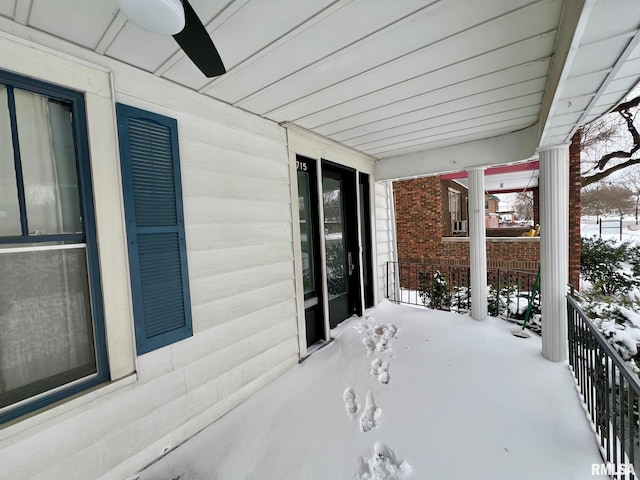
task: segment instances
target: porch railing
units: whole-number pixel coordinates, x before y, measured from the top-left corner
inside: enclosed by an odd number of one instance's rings
[[[424,294],[429,290],[435,274],[439,271],[445,280],[451,297],[451,304],[454,310],[467,311],[469,298],[469,266],[440,265],[406,262],[387,262],[386,269],[386,296],[391,302],[425,306],[428,302]]]
[[[444,265],[407,262],[386,262],[386,296],[391,302],[425,306],[429,305],[429,299],[436,273],[439,272],[446,285],[450,297],[448,302],[438,304],[440,309],[461,312],[469,311],[471,303],[469,266]],[[530,296],[534,288],[536,276],[536,272],[502,269],[491,269],[487,272],[489,311],[490,315],[501,316],[517,321],[524,320]],[[540,300],[538,291],[534,299],[533,313],[539,313]],[[530,322],[534,330],[536,325]]]
[[[635,375],[630,371],[621,357],[587,317],[573,298],[567,297],[568,319],[569,361],[578,389],[588,416],[591,422],[604,459],[609,467],[609,471],[615,479],[636,479],[635,471],[640,469],[639,455],[640,441],[638,414],[640,391],[640,383]]]

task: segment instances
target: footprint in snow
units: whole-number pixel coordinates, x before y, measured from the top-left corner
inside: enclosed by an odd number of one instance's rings
[[[379,426],[380,422],[381,413],[382,413],[381,409],[376,406],[372,392],[368,390],[366,398],[366,405],[363,413],[360,419],[360,426],[363,433],[365,433]]]
[[[383,361],[379,358],[376,358],[371,364],[371,375],[377,378],[380,383],[384,384],[388,384],[390,380],[389,367],[389,361]]]
[[[380,324],[376,322],[371,318],[367,318],[368,321],[360,324],[354,328],[363,336],[362,342],[367,349],[367,355],[370,356],[376,351],[381,353],[390,350],[390,340],[396,338],[398,330],[394,324]]]
[[[354,390],[352,387],[348,387],[343,394],[343,398],[347,412],[353,420],[355,416],[360,407],[360,406],[356,401],[356,395]]]
[[[369,460],[361,456],[361,462],[359,478],[363,480],[403,480],[412,472],[412,468],[404,459],[400,460],[397,456],[394,451],[384,444],[380,443],[374,445],[374,455]]]

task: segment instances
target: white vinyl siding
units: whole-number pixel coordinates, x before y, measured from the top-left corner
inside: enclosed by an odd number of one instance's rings
[[[114,99],[103,68],[0,38],[0,49],[4,54],[0,66],[85,91],[104,293],[110,372],[114,383],[0,430],[0,465],[6,478],[126,478],[217,419],[262,387],[298,363],[299,355],[296,320],[290,179],[285,129],[275,124],[114,61],[93,55],[91,60],[112,71]],[[116,101],[176,119],[178,126],[186,236],[194,336],[135,358],[134,352],[120,179],[113,105]]]
[[[395,243],[395,221],[392,189],[390,182],[375,182],[375,221],[377,254],[376,263],[377,284],[378,288],[377,295],[377,303],[386,297],[386,283],[388,280],[386,277],[387,262],[396,260]]]

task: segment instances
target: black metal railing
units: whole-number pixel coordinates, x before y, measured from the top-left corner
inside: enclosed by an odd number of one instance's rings
[[[638,460],[639,456],[640,440],[638,420],[638,412],[640,392],[640,382],[613,347],[580,308],[574,298],[567,297],[568,323],[569,362],[588,416],[592,423],[601,452],[606,463],[610,468],[609,473],[616,479],[637,479],[635,473],[640,467]]]
[[[411,262],[386,262],[386,296],[391,302],[434,307],[433,297],[441,299],[444,295],[448,294],[446,301],[435,301],[435,308],[463,313],[469,311],[471,303],[469,266],[431,264]],[[502,269],[492,269],[487,272],[489,314],[496,316],[501,316],[517,321],[524,321],[530,297],[534,289],[537,272]],[[540,310],[539,288],[534,297],[532,312],[535,316]],[[444,287],[436,284],[444,281]],[[535,327],[530,320],[529,324]],[[441,280],[436,279],[437,274]]]
[[[489,291],[488,300],[489,314],[510,319],[518,323],[523,323],[525,319],[530,300],[533,296],[528,323],[529,328],[539,333],[541,332],[541,324],[539,319],[540,309],[540,286],[536,282],[537,272],[506,269],[494,269],[487,272]]]
[[[432,301],[435,296],[433,286],[437,274],[445,284],[438,286],[439,298],[443,299],[446,293],[447,300],[438,304],[439,308],[445,310],[468,311],[469,285],[469,266],[463,266],[427,264],[408,262],[387,262],[386,270],[387,274],[386,283],[387,288],[386,297],[393,302],[414,305],[433,306]]]

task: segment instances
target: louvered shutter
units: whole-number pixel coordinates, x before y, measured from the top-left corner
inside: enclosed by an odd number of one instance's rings
[[[118,104],[117,111],[125,210],[127,229],[137,351],[139,355],[178,341],[192,335],[192,331],[179,160],[177,122],[173,119],[124,105]]]

